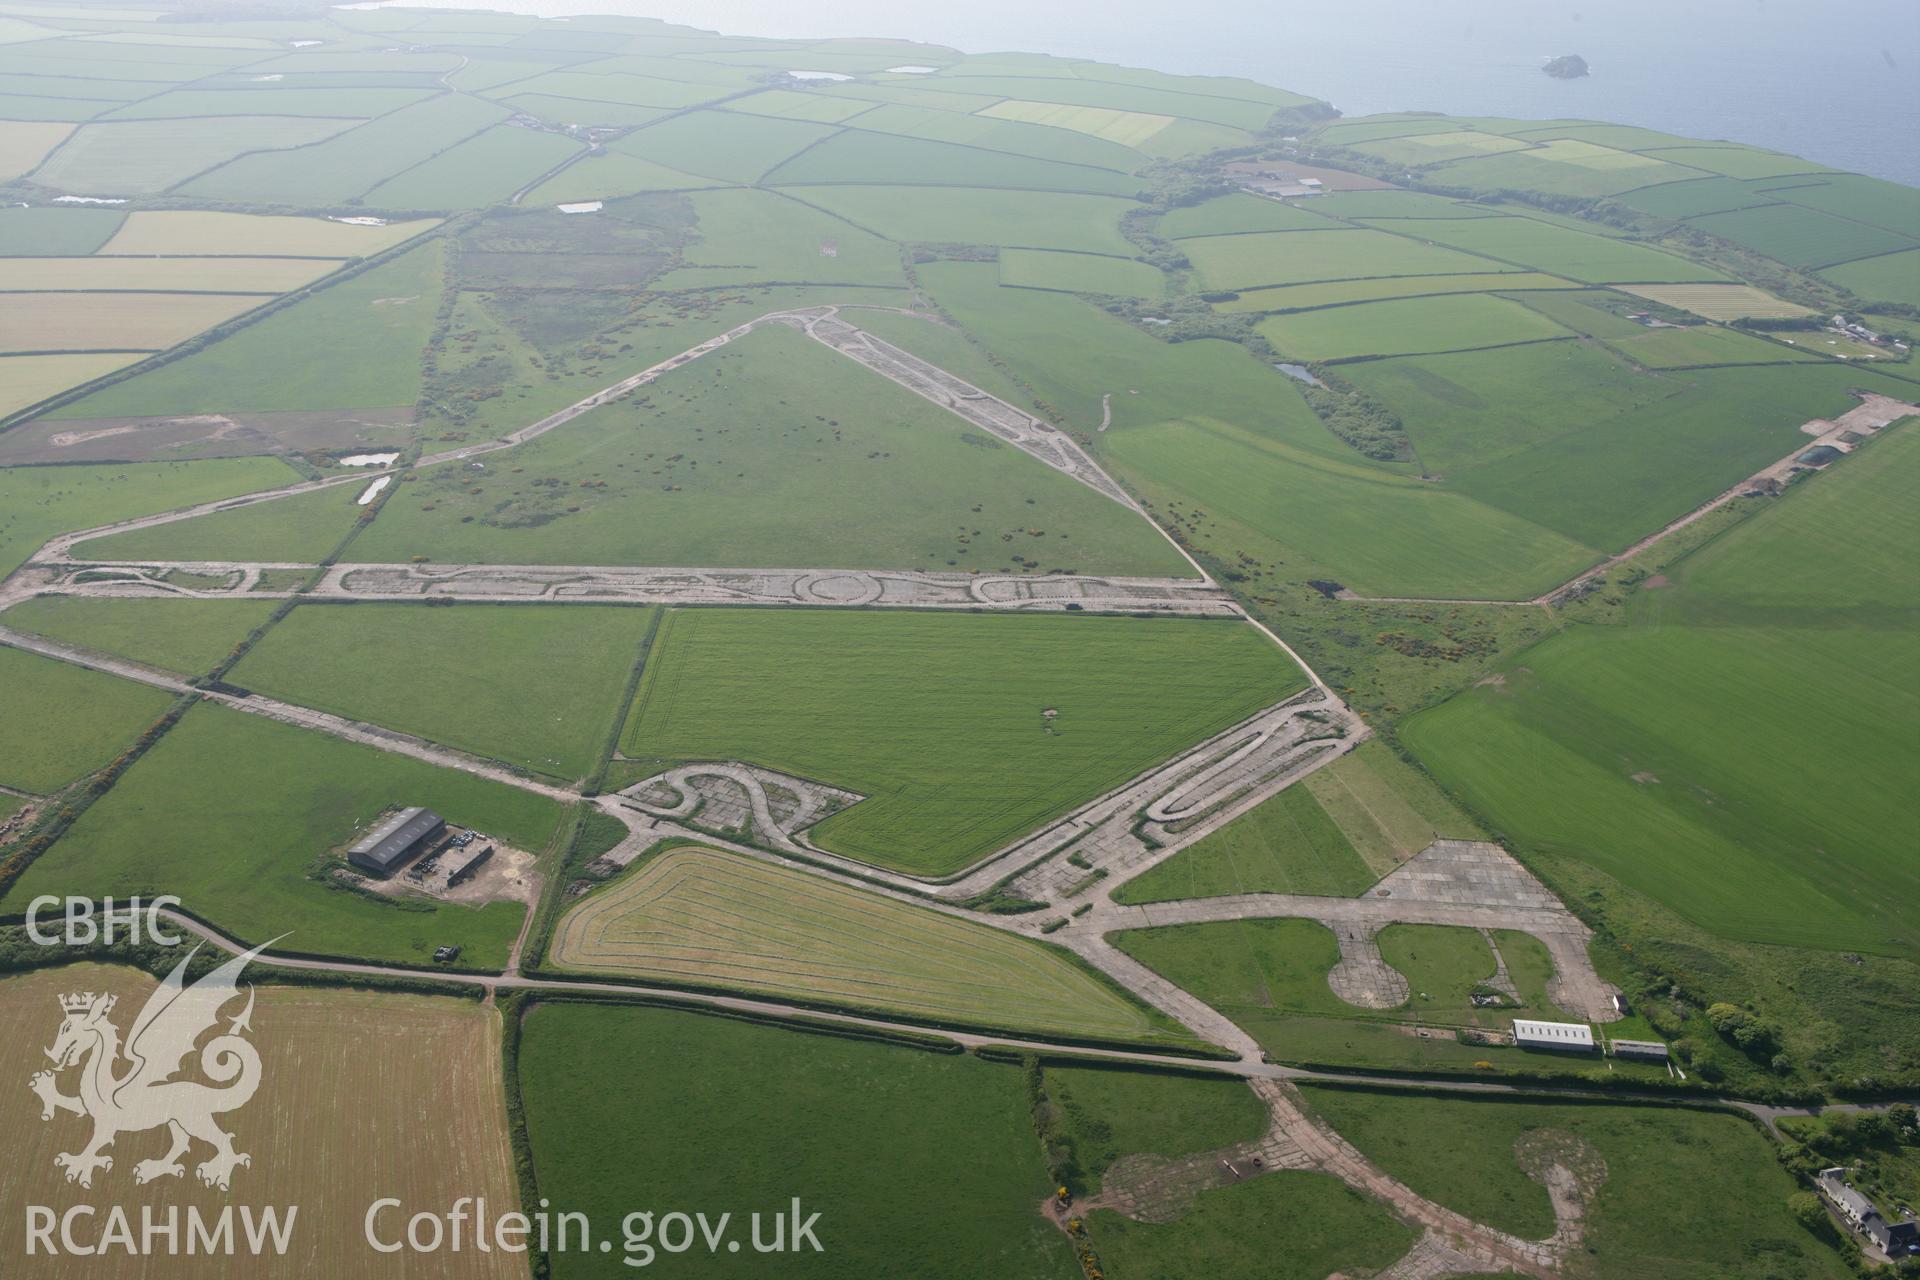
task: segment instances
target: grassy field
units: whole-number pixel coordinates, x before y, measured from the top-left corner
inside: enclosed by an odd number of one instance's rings
[[[128,215],[116,209],[43,207],[0,208],[0,257],[91,254],[105,244],[121,227]]]
[[[360,510],[354,502],[362,486],[339,485],[168,523],[92,539],[76,545],[75,554],[88,559],[174,560],[254,560],[315,565],[333,551],[350,530]]]
[[[1726,280],[1723,273],[1646,246],[1567,228],[1533,218],[1470,218],[1454,220],[1425,219],[1405,229],[1409,235],[1523,267],[1590,283],[1702,281]]]
[[[308,148],[243,156],[183,185],[180,193],[221,201],[262,202],[320,208],[344,204],[365,194],[372,186],[423,163],[508,117],[505,107],[465,95],[444,94],[400,108]]]
[[[1086,970],[1071,957],[1049,946],[794,870],[710,849],[677,848],[658,855],[569,910],[558,924],[548,954],[553,964],[567,971],[611,975],[638,981],[740,989],[793,1000],[892,1012],[917,1020],[1073,1038],[1192,1045],[1192,1036]]]
[[[1849,263],[1822,271],[1820,275],[1863,298],[1905,303],[1920,307],[1920,248]]]
[[[656,613],[646,608],[474,604],[437,607],[399,603],[301,606],[270,631],[229,674],[230,682],[280,698],[403,731],[567,781],[593,772],[621,714],[620,699]]]
[[[93,195],[133,195],[159,192],[246,152],[299,147],[319,141],[357,123],[346,119],[312,119],[265,115],[245,117],[111,121],[86,124],[34,171],[33,182],[56,190]]]
[[[1145,1153],[1175,1159],[1262,1137],[1270,1124],[1266,1107],[1245,1084],[1232,1078],[1169,1074],[1094,1066],[1045,1066],[1042,1085],[1055,1107],[1071,1151],[1075,1195],[1097,1191],[1107,1170],[1123,1156]]]
[[[30,866],[3,901],[7,910],[18,910],[39,893],[125,896],[171,892],[192,913],[246,942],[261,942],[290,932],[283,949],[424,966],[439,945],[460,945],[463,965],[503,966],[526,909],[518,903],[493,903],[479,909],[360,894],[325,879],[324,861],[390,805],[418,804],[433,808],[454,824],[479,828],[515,848],[539,852],[551,838],[562,816],[554,802],[498,784],[244,713],[203,705],[190,712],[50,849]]]
[[[811,282],[904,287],[899,250],[893,244],[812,207],[763,189],[728,189],[689,195],[697,221],[693,240],[681,254],[685,267],[667,273],[658,284],[666,289],[781,282]]]
[[[1720,325],[1696,325],[1683,327],[1652,329],[1636,335],[1609,340],[1608,345],[1641,366],[1651,369],[1677,369],[1712,366],[1790,362],[1822,359],[1817,354],[1755,337]]]
[[[0,615],[0,625],[28,631],[189,676],[207,672],[253,629],[263,624],[279,602],[270,600],[197,600],[173,598],[118,599],[109,597],[45,596],[24,601]]]
[[[401,1233],[414,1206],[448,1206],[461,1196],[483,1197],[499,1212],[518,1203],[500,1072],[499,1015],[474,1000],[266,985],[258,988],[250,1038],[266,1064],[257,1095],[221,1121],[253,1163],[234,1172],[231,1194],[203,1186],[190,1167],[209,1151],[196,1142],[185,1176],[135,1187],[132,1166],[167,1151],[164,1129],[122,1134],[113,1145],[114,1166],[91,1191],[66,1183],[53,1158],[83,1139],[85,1121],[69,1116],[41,1124],[39,1103],[24,1087],[0,1104],[0,1121],[19,1141],[14,1172],[0,1192],[0,1251],[26,1257],[25,1205],[46,1205],[58,1214],[112,1193],[135,1223],[147,1209],[162,1223],[173,1209],[182,1213],[178,1251],[169,1255],[162,1237],[139,1271],[155,1280],[201,1280],[314,1273],[430,1280],[512,1280],[526,1273],[521,1254],[462,1252],[380,1254],[367,1245],[362,1222],[375,1196],[399,1196],[409,1208],[380,1219],[382,1238]],[[21,1034],[10,1036],[0,1066],[23,1079],[47,1062],[41,1051],[59,1026],[59,996],[85,989],[118,997],[114,1021],[125,1027],[156,985],[148,975],[125,967],[85,964],[40,970],[0,981],[0,1010]],[[190,1205],[212,1222],[233,1205],[298,1207],[288,1254],[265,1262],[242,1250],[215,1260],[186,1253],[186,1211]],[[430,1064],[436,1123],[420,1124],[420,1096],[410,1088],[340,1089],[343,1080],[373,1078],[395,1083],[421,1078],[423,1064]],[[34,1273],[57,1280],[99,1275],[101,1259],[68,1255],[35,1263]]]
[[[803,150],[765,175],[765,182],[778,185],[819,184],[864,184],[914,186],[941,186],[1075,192],[1131,197],[1141,185],[1129,176],[1093,166],[1073,166],[1043,159],[888,133],[866,131],[856,128],[844,131]]]
[[[174,699],[169,693],[15,649],[0,647],[0,763],[0,785],[36,793],[52,792],[109,762],[168,710]]]
[[[99,251],[111,255],[235,255],[325,257],[367,257],[398,245],[435,225],[433,220],[417,220],[377,226],[355,225],[308,217],[270,216],[201,211],[136,211],[131,214]]]
[[[1606,1180],[1588,1208],[1584,1271],[1599,1278],[1657,1275],[1693,1280],[1736,1274],[1760,1280],[1836,1279],[1849,1273],[1839,1258],[1795,1223],[1784,1203],[1797,1184],[1773,1157],[1763,1136],[1738,1117],[1676,1109],[1603,1105],[1568,1107],[1517,1102],[1441,1099],[1305,1086],[1308,1100],[1336,1129],[1392,1175],[1438,1203],[1528,1239],[1550,1235],[1555,1221],[1545,1188],[1524,1175],[1514,1157],[1514,1144],[1530,1134],[1576,1136],[1606,1163]]]
[[[1302,687],[1301,674],[1251,627],[1192,620],[689,609],[670,613],[653,650],[627,732],[627,755],[662,760],[742,760],[862,792],[869,797],[813,829],[820,847],[920,874],[952,873],[1014,838]],[[807,654],[805,675],[797,679],[784,655]]]
[[[1469,999],[1475,988],[1497,974],[1493,952],[1478,930],[1449,926],[1394,924],[1380,931],[1375,940],[1385,961],[1407,978],[1411,992],[1404,1014],[1418,1021],[1448,1023],[1500,1021],[1477,1015]]]
[[[262,298],[252,295],[134,293],[39,292],[8,295],[6,312],[0,314],[0,352],[154,351],[169,347],[237,314],[261,305]]]
[[[1487,258],[1375,230],[1345,229],[1328,231],[1263,233],[1200,237],[1180,243],[1206,288],[1233,290],[1324,281],[1402,276],[1498,272],[1499,264]]]
[[[1267,318],[1257,328],[1280,352],[1298,359],[1320,361],[1502,346],[1572,336],[1553,321],[1514,302],[1477,293],[1365,303]]]
[[[1102,294],[1143,298],[1161,298],[1167,289],[1164,274],[1147,263],[1092,254],[1028,249],[1003,249],[1000,254],[1001,281],[1003,285],[1077,293]]]
[[[1545,143],[1540,148],[1452,161],[1433,169],[1429,176],[1434,182],[1476,193],[1496,193],[1506,190],[1531,190],[1553,195],[1589,198],[1608,196],[1666,182],[1681,181],[1701,176],[1704,171],[1573,139]]]
[[[619,140],[611,150],[682,171],[731,182],[752,183],[801,150],[834,134],[831,127],[800,120],[759,118],[714,111],[699,111],[663,120]]]
[[[731,1212],[735,1238],[747,1238],[749,1214],[784,1214],[794,1196],[820,1217],[815,1233],[823,1250],[779,1254],[781,1273],[804,1278],[868,1274],[1061,1280],[1079,1274],[1065,1237],[1041,1217],[1038,1206],[1049,1190],[1018,1069],[971,1058],[825,1036],[664,1009],[548,1005],[527,1015],[518,1061],[539,1192],[559,1211],[586,1211],[594,1223],[616,1224],[637,1206],[703,1208],[710,1220]],[[738,1255],[700,1250],[670,1259],[679,1272],[707,1276],[762,1276],[770,1262],[744,1249]],[[555,1254],[553,1274],[564,1279],[632,1274],[618,1254]]]
[[[0,469],[0,572],[9,574],[54,535],[283,485],[298,479],[297,473],[280,459],[257,457],[174,463],[80,465],[49,467],[17,467]]]
[[[1255,289],[1241,292],[1232,300],[1214,304],[1223,313],[1266,312],[1288,312],[1389,299],[1477,293],[1496,290],[1505,293],[1530,290],[1552,290],[1566,287],[1567,281],[1540,273],[1514,271],[1502,273],[1471,273],[1456,275],[1390,277],[1383,279],[1349,280]]]
[[[67,389],[123,367],[145,357],[140,352],[79,355],[66,354],[44,355],[20,355],[0,358],[0,416],[18,411]]]
[[[71,123],[10,121],[0,125],[0,180],[10,180],[33,170],[51,150],[62,142],[73,130]]]
[[[1312,1014],[1334,1018],[1379,1016],[1342,1001],[1328,986],[1327,974],[1339,961],[1338,944],[1332,930],[1317,921],[1299,917],[1137,929],[1114,935],[1113,940],[1121,950],[1234,1019],[1272,1053],[1268,1026],[1284,1026],[1284,1014]]]
[[[1913,538],[1912,506],[1903,499],[1920,465],[1920,439],[1909,426],[1878,442],[1681,563],[1671,585],[1637,594],[1627,627],[1580,627],[1523,654],[1502,685],[1476,689],[1406,724],[1404,739],[1445,782],[1521,843],[1587,862],[1714,932],[1739,939],[1900,954],[1915,945],[1911,925],[1894,905],[1914,875],[1896,834],[1916,823],[1910,790],[1896,781],[1913,769],[1915,653],[1906,630],[1915,601],[1894,549]]]
[[[356,558],[395,561],[422,554],[443,562],[971,569],[1013,573],[1066,567],[1080,571],[1181,575],[1185,562],[1137,514],[996,440],[929,402],[790,329],[770,325],[490,463],[483,473],[459,464],[422,472],[420,483],[404,485],[354,547]]]
[[[1339,225],[1307,208],[1243,193],[1212,198],[1199,204],[1172,208],[1161,218],[1158,228],[1160,236],[1174,240],[1197,237],[1256,232],[1335,229]]]
[[[896,241],[1031,247],[1130,256],[1135,250],[1118,232],[1118,219],[1131,202],[1108,196],[968,188],[929,188],[845,185],[788,187],[790,193],[866,229]]]
[[[1914,237],[1871,226],[1834,213],[1788,204],[1775,204],[1703,215],[1688,219],[1688,225],[1800,268],[1819,268],[1916,247]]]
[[[433,325],[441,284],[443,250],[436,241],[312,295],[179,360],[81,399],[59,411],[61,417],[98,418],[223,412],[375,408],[412,405],[421,393],[421,353]],[[330,353],[326,362],[305,358],[318,349]]]
[[[503,201],[580,151],[579,144],[561,135],[498,124],[373,187],[364,197],[368,207],[396,209],[455,209],[480,207]]]
[[[1327,1174],[1281,1169],[1244,1184],[1203,1191],[1183,1216],[1167,1224],[1136,1223],[1110,1210],[1096,1210],[1089,1219],[1090,1235],[1108,1275],[1117,1280],[1154,1280],[1166,1276],[1203,1275],[1224,1280],[1314,1280],[1392,1265],[1415,1242],[1414,1234],[1380,1205]]]
[[[1300,785],[1313,795],[1375,876],[1381,876],[1438,839],[1481,839],[1486,834],[1452,804],[1428,776],[1404,761],[1377,737],[1307,777]]]
[[[1256,892],[1349,896],[1361,894],[1378,878],[1313,794],[1303,786],[1295,785],[1116,890],[1114,900],[1131,904]]]

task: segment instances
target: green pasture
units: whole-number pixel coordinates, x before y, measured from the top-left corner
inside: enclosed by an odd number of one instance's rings
[[[444,252],[437,238],[363,273],[311,293],[292,304],[147,373],[110,386],[57,410],[55,417],[84,419],[158,415],[371,408],[413,405],[421,393],[421,353],[428,341],[440,295]],[[313,359],[314,352],[326,352],[328,359]]]
[[[1144,1154],[1176,1159],[1261,1138],[1271,1124],[1266,1107],[1244,1082],[1229,1077],[1175,1074],[1091,1065],[1045,1066],[1042,1085],[1055,1107],[1071,1151],[1076,1195],[1097,1190],[1106,1171],[1124,1156]]]
[[[131,195],[159,192],[246,152],[276,150],[312,144],[352,126],[356,121],[272,116],[215,119],[107,121],[86,125],[61,145],[33,172],[33,182],[61,191]]]
[[[1445,795],[1427,774],[1405,761],[1377,736],[1309,775],[1300,783],[1319,803],[1375,877],[1384,875],[1437,839],[1484,839],[1487,834],[1462,812]]]
[[[1595,1277],[1627,1279],[1655,1273],[1681,1280],[1707,1280],[1731,1274],[1776,1280],[1838,1280],[1849,1273],[1840,1258],[1795,1221],[1785,1203],[1798,1184],[1775,1158],[1764,1135],[1740,1117],[1707,1111],[1607,1104],[1570,1106],[1488,1099],[1440,1098],[1307,1085],[1302,1088],[1314,1110],[1386,1172],[1426,1197],[1490,1226],[1533,1240],[1553,1234],[1555,1218],[1546,1188],[1523,1172],[1515,1154],[1519,1142],[1579,1140],[1605,1165],[1605,1179],[1586,1209],[1583,1269]]]
[[[20,650],[0,646],[0,785],[33,793],[50,793],[109,763],[118,754],[133,745],[139,734],[163,715],[174,700],[170,693]],[[11,610],[0,621],[11,620]]]
[[[1772,204],[1692,217],[1688,225],[1796,267],[1814,269],[1916,247],[1915,236],[1863,223],[1838,213],[1792,204]]]
[[[75,553],[83,558],[104,560],[257,561],[316,564],[326,558],[348,534],[362,510],[354,501],[364,486],[347,484],[333,486],[163,524],[100,537],[76,545]]]
[[[1427,276],[1411,276],[1327,282],[1260,288],[1240,292],[1230,300],[1214,304],[1215,309],[1225,313],[1302,311],[1325,307],[1411,297],[1563,289],[1568,282],[1539,272],[1514,272]]]
[[[264,624],[279,602],[272,600],[250,599],[123,598],[76,596],[42,596],[26,600],[0,614],[0,624],[189,676],[204,674],[224,658],[251,630]]]
[[[618,607],[460,604],[444,607],[398,603],[301,606],[276,626],[228,675],[228,682],[292,702],[383,725],[565,781],[593,772],[621,713],[620,700],[655,616],[652,609]]]
[[[1811,350],[1770,341],[1715,324],[1653,329],[1609,340],[1607,345],[1648,369],[1671,369],[1816,360],[1824,358]]]
[[[501,202],[582,150],[579,144],[563,136],[498,124],[373,187],[363,200],[369,207],[396,209],[457,209],[479,207]]]
[[[1159,220],[1159,235],[1172,240],[1230,234],[1277,231],[1333,229],[1338,225],[1315,211],[1320,207],[1316,200],[1312,210],[1303,206],[1243,193],[1214,198],[1195,205],[1181,206],[1170,210]]]
[[[1166,293],[1166,277],[1156,268],[1144,262],[1084,253],[1008,248],[999,253],[1001,283],[1012,287],[1142,298],[1159,298]]]
[[[786,189],[793,195],[888,239],[905,242],[970,244],[1047,248],[1130,256],[1135,250],[1119,233],[1118,220],[1131,203],[1114,197],[1071,193],[961,188],[849,186],[797,186]]]
[[[1911,249],[1827,268],[1819,273],[1822,277],[1863,298],[1920,306],[1920,249]]]
[[[754,117],[715,111],[699,111],[664,119],[616,141],[611,150],[668,167],[713,178],[744,183],[754,182],[796,153],[832,135],[833,128],[805,121]]]
[[[824,1003],[903,1015],[911,1020],[1076,1038],[1193,1046],[1191,1035],[1049,945],[825,879],[817,875],[715,850],[678,847],[655,856],[608,887],[571,907],[558,923],[548,953],[551,963],[571,972],[611,976],[637,982],[743,990],[807,1004]]]
[[[1272,644],[1249,626],[1200,620],[682,609],[669,614],[654,645],[626,735],[625,754],[654,761],[742,760],[860,792],[869,798],[826,820],[811,833],[822,848],[920,874],[946,875],[1300,688],[1303,677]],[[798,678],[787,655],[807,654],[804,676]]]
[[[1478,216],[1498,216],[1500,211],[1490,206],[1455,200],[1416,191],[1394,189],[1377,190],[1335,191],[1314,198],[1309,204],[1313,211],[1346,219],[1454,219]]]
[[[341,204],[360,196],[382,181],[424,162],[505,118],[507,109],[467,95],[447,94],[410,105],[307,148],[241,157],[182,186],[182,193],[219,200],[319,207]]]
[[[404,482],[355,545],[354,556],[367,561],[406,561],[419,554],[440,562],[968,569],[1013,573],[1051,569],[1181,575],[1186,564],[1140,516],[792,329],[770,325],[521,447],[491,456],[481,471],[460,462],[423,471],[417,483]]]
[[[546,180],[532,190],[524,202],[530,206],[615,199],[645,192],[694,190],[724,185],[717,180],[678,171],[637,158],[608,151],[589,155]]]
[[[410,88],[292,89],[279,88],[203,89],[183,87],[146,99],[119,106],[105,118],[117,120],[274,116],[369,119],[434,100],[432,89]]]
[[[1122,144],[1050,126],[972,114],[977,108],[993,105],[995,98],[932,92],[916,88],[866,85],[835,85],[829,92],[836,97],[851,97],[887,103],[861,115],[853,127],[863,131],[888,133],[1050,161],[1061,164],[1099,168],[1131,174],[1149,162],[1146,155]]]
[[[1531,217],[1478,218],[1425,219],[1405,227],[1395,226],[1407,235],[1521,267],[1589,283],[1707,281],[1728,279],[1723,273],[1651,247],[1598,234],[1591,234]]]
[[[1499,264],[1487,258],[1380,231],[1361,229],[1343,229],[1326,231],[1262,233],[1201,237],[1180,242],[1204,286],[1221,291],[1323,281],[1400,276],[1498,272]]]
[[[1906,428],[1860,452],[1679,564],[1671,585],[1639,592],[1627,627],[1578,627],[1523,654],[1500,685],[1477,688],[1407,722],[1403,737],[1436,775],[1522,845],[1586,862],[1716,934],[1752,941],[1900,954],[1914,946],[1912,927],[1896,904],[1912,893],[1913,869],[1900,836],[1920,817],[1899,778],[1914,768],[1916,653],[1908,631],[1914,600],[1895,547],[1910,544],[1914,531],[1908,492],[1920,461],[1919,438]]]
[[[0,256],[75,256],[91,254],[105,244],[119,229],[126,215],[116,209],[40,207],[0,207]]]
[[[1067,1237],[1040,1215],[1039,1204],[1051,1192],[1018,1068],[960,1056],[667,1009],[555,1004],[537,1006],[524,1017],[517,1073],[539,1193],[558,1211],[585,1212],[591,1221],[617,1224],[638,1205],[704,1207],[710,1220],[731,1212],[733,1234],[749,1239],[747,1220],[757,1210],[765,1227],[799,1195],[822,1247],[778,1255],[783,1275],[832,1278],[861,1274],[1060,1280],[1079,1275]],[[740,1254],[693,1252],[671,1258],[679,1271],[705,1276],[762,1276],[769,1260],[743,1249]],[[574,1251],[550,1255],[560,1280],[631,1275],[618,1253]]]
[[[1578,198],[1600,198],[1663,183],[1702,177],[1703,170],[1571,139],[1548,143],[1534,149],[1456,160],[1435,167],[1426,176],[1430,182],[1471,192],[1492,194],[1517,189]]]
[[[1114,900],[1130,904],[1263,892],[1328,896],[1354,896],[1362,893],[1379,878],[1313,793],[1301,785],[1294,785],[1115,890]]]
[[[280,486],[295,481],[299,475],[277,458],[254,457],[177,463],[111,464],[0,468],[0,571],[10,573],[54,535]]]
[[[1912,187],[1863,175],[1834,173],[1823,175],[1821,181],[1810,183],[1797,178],[1791,185],[1760,183],[1770,197],[1796,205],[1841,215],[1849,219],[1913,237],[1920,222],[1920,197]]]
[[[856,126],[809,147],[766,174],[764,180],[775,185],[826,184],[870,184],[1018,189],[1132,196],[1142,188],[1138,181],[1107,169],[1059,162],[897,134],[865,131]]]
[[[768,190],[739,188],[691,193],[688,197],[697,218],[695,234],[681,255],[683,266],[664,275],[658,284],[665,289],[768,283],[806,282],[905,287],[898,246],[810,206]]]
[[[23,874],[0,904],[14,911],[39,894],[99,896],[175,894],[187,911],[250,944],[287,935],[279,949],[424,966],[439,945],[460,945],[466,966],[501,967],[518,932],[526,907],[504,901],[476,907],[377,897],[330,882],[326,860],[387,808],[415,804],[431,807],[455,824],[480,828],[509,846],[539,853],[555,833],[562,811],[553,801],[473,776],[217,706],[201,705],[190,712]]]
[[[1648,150],[1648,157],[1684,165],[1734,179],[1755,180],[1824,173],[1826,168],[1799,157],[1748,146],[1714,145],[1680,145]]]
[[[1515,302],[1479,293],[1382,301],[1269,317],[1258,325],[1259,332],[1282,353],[1302,360],[1321,361],[1506,346],[1572,336],[1552,320]]]

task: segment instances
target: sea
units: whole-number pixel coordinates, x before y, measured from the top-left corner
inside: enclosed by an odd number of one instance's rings
[[[650,17],[734,34],[784,38],[882,36],[942,44],[974,53],[1015,50],[1089,58],[1180,73],[1242,76],[1325,99],[1349,115],[1405,110],[1544,118],[1591,118],[1771,147],[1833,166],[1920,187],[1920,0],[1288,0],[728,0],[403,0],[411,6],[503,10],[551,17],[603,13]],[[1592,67],[1587,78],[1560,81],[1542,73],[1542,62],[1560,54],[1580,54]]]

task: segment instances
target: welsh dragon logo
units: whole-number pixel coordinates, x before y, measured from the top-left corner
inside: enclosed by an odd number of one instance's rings
[[[139,1161],[133,1169],[136,1183],[184,1175],[182,1160],[196,1139],[214,1148],[210,1157],[196,1166],[197,1177],[209,1186],[227,1190],[235,1167],[252,1164],[215,1119],[246,1104],[256,1092],[262,1075],[259,1053],[247,1039],[254,1000],[249,984],[244,1009],[198,1051],[198,1069],[213,1085],[175,1078],[205,1032],[217,1025],[222,1008],[239,996],[237,977],[262,946],[233,958],[189,986],[183,977],[194,952],[189,952],[144,1003],[123,1043],[119,1028],[109,1019],[118,998],[86,991],[59,997],[65,1018],[47,1055],[55,1065],[32,1076],[30,1087],[43,1103],[42,1120],[52,1120],[58,1111],[93,1119],[93,1135],[81,1151],[54,1156],[68,1181],[89,1188],[96,1170],[111,1171],[114,1160],[105,1152],[119,1135],[167,1126],[172,1143],[165,1156]],[[59,1093],[58,1075],[78,1066],[78,1095]]]

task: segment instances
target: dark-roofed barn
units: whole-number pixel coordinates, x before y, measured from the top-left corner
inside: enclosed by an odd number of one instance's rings
[[[388,876],[440,838],[446,831],[445,821],[433,811],[418,806],[402,810],[391,818],[375,827],[348,849],[348,860],[354,865],[383,876]]]

